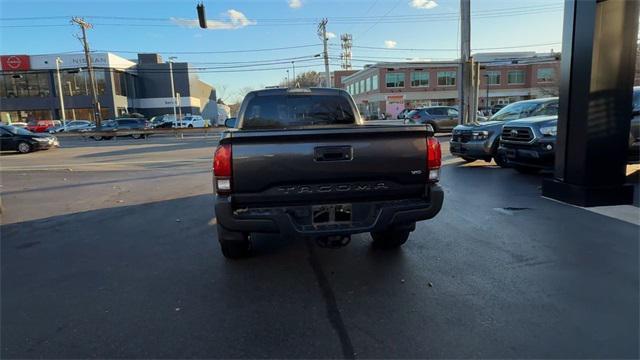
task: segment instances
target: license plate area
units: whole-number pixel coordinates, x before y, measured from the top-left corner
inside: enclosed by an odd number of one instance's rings
[[[316,205],[312,206],[312,224],[315,226],[321,225],[320,226],[336,224],[351,224],[352,220],[352,204],[332,204],[330,205]]]

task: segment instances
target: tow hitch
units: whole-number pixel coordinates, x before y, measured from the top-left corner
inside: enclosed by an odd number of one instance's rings
[[[316,243],[319,247],[323,248],[327,248],[334,249],[343,247],[349,244],[351,240],[351,236],[346,236],[338,235],[336,236],[320,237],[316,238]]]

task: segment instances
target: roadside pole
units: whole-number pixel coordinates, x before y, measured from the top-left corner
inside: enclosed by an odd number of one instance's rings
[[[174,120],[177,126],[178,117],[177,119],[176,104],[175,90],[174,83],[173,66],[172,68],[173,60],[177,58],[175,57],[169,57],[170,80],[171,87],[171,91]]]
[[[323,52],[325,72],[325,85],[327,88],[331,87],[331,82],[329,66],[328,47],[328,40],[326,32],[326,26],[328,21],[325,17],[320,23],[318,27],[318,35],[322,38],[323,42]]]
[[[56,57],[56,70],[58,86],[57,90],[58,92],[60,107],[61,118],[63,127],[63,129],[66,128],[66,119],[64,103],[62,88],[60,73],[60,64],[63,62],[60,57]]]
[[[181,102],[180,97],[180,93],[175,93],[175,96],[179,114],[180,126],[181,129],[183,126],[182,119]],[[179,138],[182,139],[183,139],[183,134],[181,131],[180,134]]]
[[[461,22],[460,26],[461,38],[461,47],[459,71],[459,81],[458,86],[459,96],[459,123],[464,124],[474,120],[473,113],[471,110],[472,86],[472,72],[470,42],[470,0],[460,0],[460,4]]]
[[[86,30],[92,28],[91,24],[86,22],[84,19],[77,17],[73,17],[71,21],[73,23],[80,26],[82,32],[82,36],[78,38],[82,41],[88,72],[90,79],[90,86],[93,105],[94,115],[95,116],[96,128],[101,129],[101,107],[97,95],[97,91],[96,84],[89,47],[86,35]]]

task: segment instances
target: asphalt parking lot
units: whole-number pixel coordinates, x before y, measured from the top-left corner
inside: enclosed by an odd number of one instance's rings
[[[481,162],[466,164],[449,156],[444,136],[442,184],[446,192],[442,211],[434,220],[420,223],[405,246],[397,251],[372,250],[369,234],[356,235],[349,246],[341,249],[323,249],[312,243],[269,236],[256,236],[253,258],[230,262],[221,256],[216,239],[210,168],[216,138],[191,137],[180,140],[171,137],[97,142],[65,139],[60,149],[23,155],[1,154],[2,205],[1,246],[1,358],[209,358],[213,357],[236,358],[465,358],[639,358],[639,226],[630,223],[539,197],[540,176],[528,176]]]

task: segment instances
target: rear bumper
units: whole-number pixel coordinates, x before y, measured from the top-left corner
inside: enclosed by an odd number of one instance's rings
[[[508,164],[512,166],[520,166],[538,168],[546,170],[553,170],[555,159],[555,138],[550,138],[548,139],[540,139],[530,144],[521,144],[505,143],[501,142],[498,152],[504,154]]]
[[[310,224],[311,212],[311,205],[290,206],[266,208],[251,208],[233,209],[230,197],[216,197],[215,210],[218,224],[229,231],[279,233],[294,235],[315,236],[346,235],[383,230],[391,226],[400,225],[433,218],[438,214],[441,209],[444,198],[443,190],[438,185],[431,185],[426,188],[425,198],[393,201],[367,202],[354,202],[354,221],[349,225],[337,224],[316,227]],[[358,207],[360,210],[361,216],[356,215]]]

